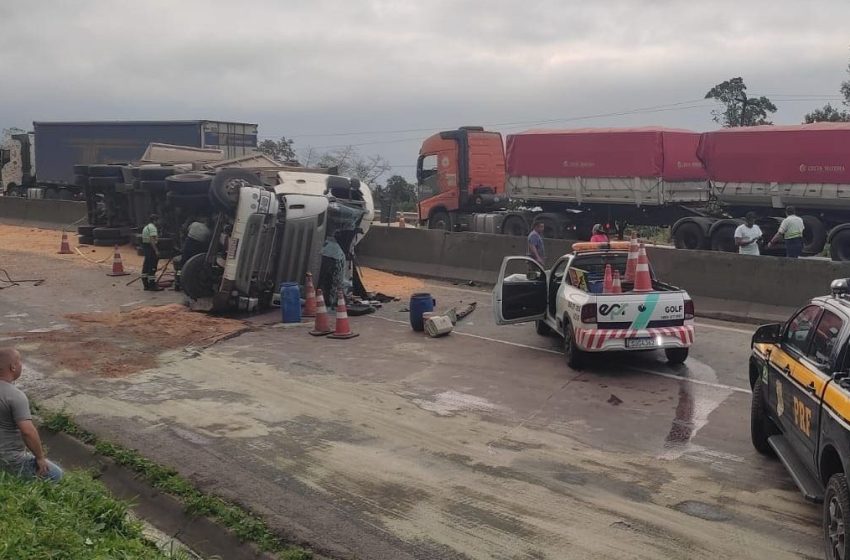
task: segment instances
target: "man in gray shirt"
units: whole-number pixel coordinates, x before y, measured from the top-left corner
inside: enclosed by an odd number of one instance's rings
[[[47,459],[37,430],[32,420],[28,397],[13,384],[22,374],[22,363],[20,354],[15,348],[0,348],[0,468],[24,478],[44,478],[57,483],[64,474],[60,467]]]

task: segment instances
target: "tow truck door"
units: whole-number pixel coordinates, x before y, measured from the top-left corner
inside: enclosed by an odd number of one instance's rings
[[[542,266],[529,257],[505,257],[502,263],[497,283],[493,292],[493,299],[494,317],[497,324],[502,325],[532,321],[542,319],[545,313],[547,304],[547,275]]]

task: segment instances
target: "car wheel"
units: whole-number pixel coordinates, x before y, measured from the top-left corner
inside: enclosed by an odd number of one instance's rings
[[[428,228],[434,230],[452,231],[452,227],[451,218],[448,212],[441,210],[437,210],[428,218]]]
[[[763,394],[765,387],[759,375],[754,384],[752,390],[751,415],[751,438],[753,446],[759,453],[770,456],[774,455],[773,450],[768,442],[768,438],[779,433],[779,431],[773,421],[769,418],[765,409],[765,398]]]
[[[550,327],[542,320],[536,320],[535,323],[536,334],[543,336],[547,336],[551,335],[552,331]]]
[[[575,341],[574,332],[570,324],[565,322],[564,333],[564,353],[565,361],[568,367],[574,370],[582,369],[586,360],[586,353],[579,349]]]
[[[237,206],[239,198],[239,191],[241,187],[248,186],[263,187],[260,179],[254,174],[245,170],[232,168],[220,170],[212,180],[209,192],[209,197],[214,206],[226,212],[230,213],[234,212]]]
[[[213,285],[214,279],[214,274],[211,266],[206,263],[206,254],[199,254],[192,257],[182,264],[181,273],[181,283],[185,294],[193,299],[198,299],[215,295],[215,290]]]
[[[822,524],[824,535],[825,555],[828,560],[845,560],[850,558],[850,542],[847,538],[846,531],[847,516],[850,512],[850,492],[845,475],[841,472],[831,476],[827,484],[824,497],[823,518]]]
[[[672,364],[682,364],[687,360],[689,352],[689,348],[666,348],[665,351],[665,355],[668,362]]]

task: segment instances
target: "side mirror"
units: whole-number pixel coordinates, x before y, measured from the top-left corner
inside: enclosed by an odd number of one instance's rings
[[[779,343],[781,339],[782,324],[778,323],[760,326],[755,332],[752,338],[751,344],[762,343]]]

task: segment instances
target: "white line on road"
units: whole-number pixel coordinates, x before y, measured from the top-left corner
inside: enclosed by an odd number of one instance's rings
[[[679,381],[686,381],[695,384],[735,392],[747,394],[752,393],[749,389],[718,383],[683,377],[668,373],[633,367],[628,367],[633,371],[662,377]],[[506,345],[539,351],[551,354],[562,355],[561,351],[492,338],[484,336],[454,330],[453,334],[460,335]],[[389,322],[398,324],[407,325],[409,322],[376,315],[368,315],[368,317],[379,319]]]

